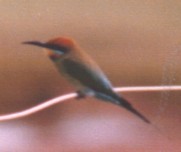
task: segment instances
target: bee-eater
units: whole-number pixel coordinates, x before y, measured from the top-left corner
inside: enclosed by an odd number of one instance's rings
[[[31,41],[23,42],[23,44],[28,44],[46,48],[48,53],[49,58],[53,61],[59,71],[60,72],[69,80],[71,81],[78,90],[77,92],[79,93],[80,97],[87,96],[92,96],[105,101],[108,101],[115,104],[123,107],[136,115],[140,118],[146,123],[150,123],[150,121],[144,116],[140,113],[126,100],[115,92],[112,85],[106,76],[99,67],[91,58],[87,53],[83,51],[75,41],[70,38],[64,37],[60,37],[53,39],[45,43],[37,41]]]

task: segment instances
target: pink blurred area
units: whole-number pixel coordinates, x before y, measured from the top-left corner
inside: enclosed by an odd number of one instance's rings
[[[14,112],[22,110],[38,104],[48,99],[64,94],[75,91],[73,87],[57,72],[53,64],[47,57],[45,53],[39,48],[21,45],[22,41],[35,40],[46,41],[54,37],[61,36],[70,36],[77,40],[85,51],[91,55],[101,67],[115,86],[138,86],[161,85],[180,85],[181,79],[180,61],[181,51],[180,43],[181,41],[181,3],[179,0],[171,1],[151,1],[137,0],[139,1],[127,0],[114,1],[108,0],[89,0],[85,1],[75,0],[52,0],[10,1],[0,0],[0,85],[0,115]],[[61,152],[72,152],[76,151],[83,152],[90,152],[94,151],[105,152],[142,152],[177,152],[181,151],[181,144],[180,140],[181,136],[180,127],[181,123],[180,119],[181,115],[180,109],[181,103],[180,91],[145,93],[127,92],[122,95],[132,103],[135,107],[152,121],[153,125],[146,124],[133,115],[121,108],[111,104],[103,102],[90,98],[83,100],[71,100],[67,102],[59,104],[41,112],[28,117],[7,122],[0,122],[0,152],[10,152],[14,151],[23,152]]]

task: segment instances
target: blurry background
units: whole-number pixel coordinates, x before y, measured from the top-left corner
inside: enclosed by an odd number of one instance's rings
[[[57,36],[70,36],[77,40],[84,49],[88,53],[96,60],[115,86],[180,85],[181,79],[180,61],[181,53],[181,0],[162,0],[152,1],[140,0],[136,1],[132,0],[89,0],[85,1],[77,0],[30,0],[32,1],[22,0],[17,1],[11,0],[0,0],[0,102],[0,114],[7,114],[25,109],[57,96],[74,91],[74,89],[62,78],[46,55],[39,47],[27,46],[21,44],[23,41],[34,40],[46,41]],[[98,101],[90,98],[78,101],[72,100],[57,105],[28,117],[17,120],[0,123],[0,152],[10,152],[14,151],[23,152],[58,152],[91,151],[138,152],[142,151],[151,152],[158,152],[162,151],[167,152],[177,152],[181,150],[180,113],[181,102],[180,91],[172,92],[124,93],[123,96],[127,99],[159,128],[161,132],[153,126],[146,124],[130,113],[121,108],[114,105]]]

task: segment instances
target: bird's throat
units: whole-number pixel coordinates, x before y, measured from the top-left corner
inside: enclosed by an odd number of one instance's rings
[[[47,54],[48,55],[50,59],[55,60],[59,59],[61,55],[59,54],[57,54],[52,51],[49,51],[48,49]]]

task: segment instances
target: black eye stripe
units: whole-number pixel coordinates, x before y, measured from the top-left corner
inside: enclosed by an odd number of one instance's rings
[[[53,50],[60,51],[64,53],[68,52],[68,49],[65,47],[54,44],[46,44],[46,48],[52,49]]]

